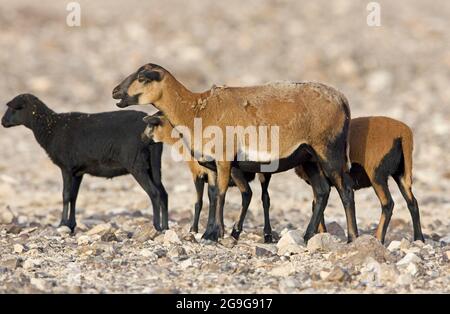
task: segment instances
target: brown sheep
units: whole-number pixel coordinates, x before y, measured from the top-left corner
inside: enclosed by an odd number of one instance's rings
[[[402,122],[386,117],[359,117],[351,120],[350,129],[350,158],[352,165],[350,173],[353,183],[353,189],[357,190],[363,188],[372,187],[380,201],[382,208],[381,218],[376,231],[376,237],[383,243],[392,214],[394,203],[388,188],[388,177],[393,177],[406,201],[413,221],[414,239],[424,241],[421,229],[419,210],[417,202],[412,192],[412,165],[413,135],[411,129]],[[306,181],[310,181],[302,166],[295,168],[296,173]],[[321,223],[319,230],[324,231],[326,227]]]
[[[190,230],[192,232],[198,232],[199,219],[203,204],[204,183],[208,183],[208,192],[210,212],[214,210],[216,188],[216,172],[201,165],[195,160],[191,159],[186,161],[192,175],[196,191],[196,197],[195,210],[193,223]],[[161,142],[169,145],[173,145],[178,141],[180,134],[174,137],[172,133],[176,131],[170,123],[164,116],[162,112],[158,112],[153,115],[145,117],[144,122],[148,123],[142,135],[144,141],[151,140],[155,142]],[[240,190],[242,197],[242,207],[238,223],[234,225],[231,236],[238,240],[243,229],[243,225],[245,218],[252,196],[252,191],[248,183],[255,178],[255,174],[242,172],[237,168],[233,167],[231,173],[230,187],[236,185]],[[269,218],[270,199],[268,191],[268,187],[271,176],[270,174],[258,174],[258,178],[261,184],[262,192],[261,198],[264,210],[264,239],[265,243],[273,243],[272,231]],[[179,153],[183,153],[180,149]]]
[[[354,195],[349,174],[348,141],[348,132],[350,120],[350,111],[347,99],[342,93],[324,84],[308,82],[304,83],[275,83],[250,87],[224,87],[214,88],[202,93],[191,92],[179,82],[166,69],[154,64],[146,64],[123,80],[113,91],[113,98],[122,100],[116,105],[123,108],[127,106],[152,104],[164,113],[174,127],[187,127],[190,133],[190,138],[194,138],[195,117],[202,120],[202,130],[211,127],[217,127],[225,134],[229,126],[246,128],[266,126],[277,130],[277,149],[271,149],[259,158],[248,155],[245,161],[237,159],[239,151],[249,151],[250,142],[228,144],[228,140],[215,150],[207,146],[208,139],[203,138],[200,147],[194,145],[196,140],[189,143],[192,153],[199,155],[196,159],[202,162],[208,160],[216,165],[217,173],[217,186],[216,211],[210,214],[210,221],[203,237],[215,241],[224,234],[223,209],[233,164],[237,164],[242,171],[251,172],[268,172],[273,173],[285,171],[295,167],[308,160],[318,162],[325,175],[337,189],[345,209],[349,242],[358,236],[354,204]],[[305,234],[305,241],[312,237],[319,225],[326,203],[318,200],[315,204],[312,218]],[[311,173],[310,177],[315,185],[327,185],[321,177]],[[265,164],[276,164],[277,168],[268,170]],[[262,134],[258,133],[258,139],[263,138]],[[222,159],[224,151],[228,154]],[[259,148],[255,153],[260,154]]]

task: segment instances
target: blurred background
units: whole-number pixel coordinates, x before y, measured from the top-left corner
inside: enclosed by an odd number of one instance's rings
[[[36,95],[57,112],[76,111],[93,112],[118,110],[111,96],[112,88],[127,75],[148,61],[164,66],[189,88],[200,92],[214,84],[249,85],[281,80],[325,82],[341,90],[349,99],[353,117],[371,115],[385,115],[402,120],[412,127],[415,137],[414,165],[415,193],[420,205],[425,233],[450,233],[450,159],[449,155],[450,117],[450,2],[443,0],[431,1],[379,1],[381,12],[381,26],[368,26],[367,1],[214,1],[138,0],[116,1],[78,1],[81,7],[81,26],[70,27],[66,23],[68,1],[2,0],[0,12],[0,96],[1,112],[5,110],[4,104],[19,93],[28,92]],[[9,206],[25,223],[55,224],[60,220],[61,180],[58,167],[53,166],[28,129],[19,127],[7,130],[0,127],[0,207]],[[148,198],[129,176],[109,181],[86,177],[79,198],[79,220],[81,226],[110,213],[140,210],[150,215]],[[290,172],[275,176],[271,184],[273,227],[279,231],[290,225],[305,229],[309,219],[312,196],[310,188]],[[186,225],[192,215],[194,189],[189,172],[184,164],[174,165],[166,148],[164,163],[164,182],[169,192],[172,222]],[[378,201],[372,189],[356,193],[358,222],[363,232],[370,232],[378,221],[380,211]],[[406,226],[403,236],[412,234],[409,213],[396,187],[391,184],[396,204],[392,226]],[[254,196],[246,226],[250,230],[261,230],[262,218],[259,185],[253,182]],[[227,194],[226,223],[229,228],[240,210],[240,194],[234,189]],[[344,212],[334,190],[326,214],[328,221],[337,221],[345,228]],[[153,113],[152,106],[135,108]]]

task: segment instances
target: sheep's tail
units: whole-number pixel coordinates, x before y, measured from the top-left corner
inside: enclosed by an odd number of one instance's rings
[[[347,99],[343,94],[342,97],[342,102],[344,107],[344,111],[346,114],[346,119],[344,123],[344,132],[346,132],[345,147],[345,161],[346,169],[344,169],[345,172],[349,172],[351,168],[350,149],[350,131],[351,117],[351,113],[349,103]]]
[[[412,183],[412,169],[413,163],[412,159],[413,151],[413,136],[412,131],[408,128],[406,132],[405,131],[401,139],[402,149],[404,164],[404,175],[403,173],[405,183],[410,185],[411,187]]]

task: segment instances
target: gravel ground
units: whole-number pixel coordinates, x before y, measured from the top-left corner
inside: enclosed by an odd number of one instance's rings
[[[280,80],[312,80],[324,82],[339,88],[349,98],[353,116],[385,114],[411,125],[415,135],[414,168],[414,191],[419,203],[426,243],[411,242],[412,226],[406,205],[395,185],[390,182],[396,207],[384,247],[371,237],[379,217],[381,207],[371,189],[356,192],[358,226],[363,235],[352,245],[344,244],[345,215],[336,192],[332,192],[326,214],[330,234],[316,235],[306,247],[301,238],[310,216],[312,195],[310,187],[298,179],[292,171],[274,176],[270,185],[272,225],[281,239],[278,244],[264,245],[261,238],[263,221],[259,185],[253,182],[254,197],[241,239],[237,244],[227,237],[219,244],[203,243],[199,235],[190,235],[188,231],[193,212],[194,188],[187,165],[171,161],[169,148],[164,152],[163,177],[169,196],[171,231],[159,235],[150,227],[151,209],[146,195],[129,176],[108,180],[86,177],[78,200],[78,227],[75,236],[56,228],[60,218],[62,181],[59,172],[35,141],[30,131],[21,127],[0,131],[0,292],[111,292],[326,293],[450,292],[450,143],[450,38],[449,27],[450,5],[448,1],[381,1],[381,27],[369,27],[366,23],[366,2],[334,1],[191,1],[188,6],[184,1],[81,1],[81,27],[68,27],[65,22],[67,13],[64,2],[45,0],[39,2],[3,0],[0,12],[0,103],[5,103],[20,92],[33,92],[55,110],[96,112],[116,109],[110,91],[123,77],[144,63],[151,62],[163,65],[190,88],[200,92],[213,84],[248,85]],[[240,211],[240,193],[232,188],[227,195],[225,222],[228,232]],[[205,225],[207,201],[201,222],[201,231]],[[139,109],[154,112],[151,106]]]

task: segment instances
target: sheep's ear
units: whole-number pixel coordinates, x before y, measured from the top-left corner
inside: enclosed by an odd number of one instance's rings
[[[153,81],[161,81],[162,77],[162,73],[158,71],[146,70],[142,70],[142,71],[138,73],[138,81],[142,83],[147,83]]]
[[[143,118],[143,121],[147,124],[152,126],[156,126],[162,124],[160,117],[154,116],[147,116]]]

